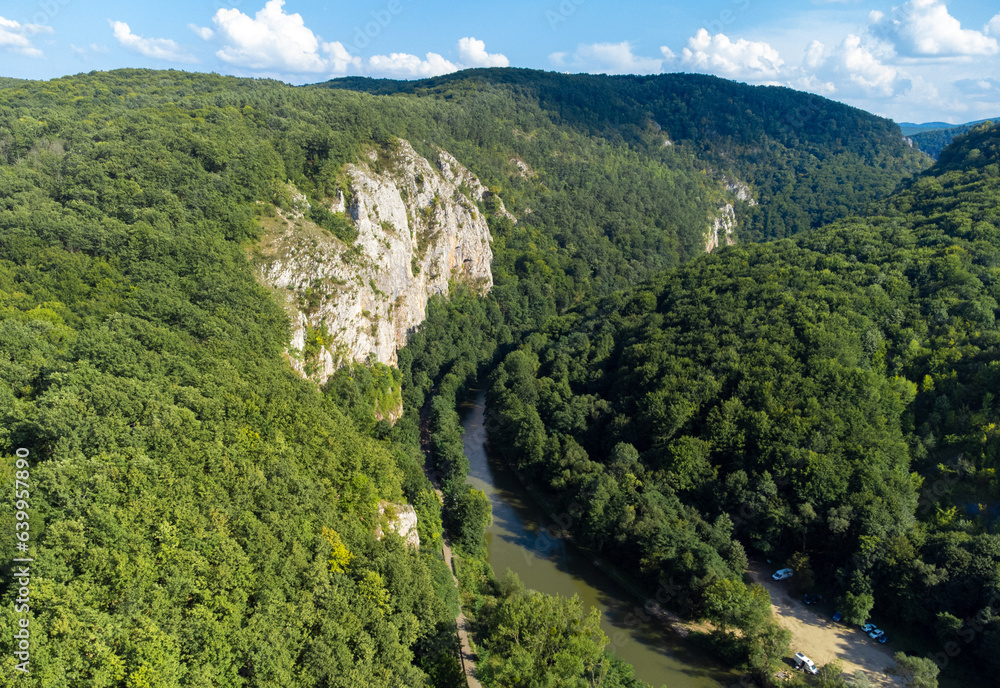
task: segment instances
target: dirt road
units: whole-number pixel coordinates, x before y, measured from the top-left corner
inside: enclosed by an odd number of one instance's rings
[[[475,676],[475,656],[471,648],[468,630],[468,622],[463,612],[460,610],[457,620],[457,626],[460,643],[460,657],[467,684],[471,688],[482,688],[481,684]],[[451,549],[446,539],[443,544],[443,552],[445,561],[448,567],[452,572],[455,585],[458,586],[458,581],[455,577]],[[442,499],[442,494],[440,490],[434,489],[440,499]]]
[[[780,623],[792,633],[791,652],[802,652],[820,666],[838,658],[842,661],[845,673],[852,674],[858,670],[863,670],[874,685],[896,688],[901,685],[898,680],[884,673],[884,669],[894,664],[891,647],[881,645],[867,637],[856,625],[834,622],[827,610],[805,605],[799,597],[792,597],[790,593],[790,581],[774,581],[771,577],[773,570],[755,562],[751,564],[749,573],[754,581],[763,585],[770,593],[773,610]]]

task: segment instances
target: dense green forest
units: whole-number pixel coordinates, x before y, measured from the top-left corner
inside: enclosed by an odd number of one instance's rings
[[[466,599],[474,605],[487,685],[532,685],[548,676],[560,685],[639,686],[628,667],[603,653],[607,639],[574,601],[541,597],[483,567],[481,537],[490,516],[481,494],[467,489],[456,405],[468,381],[495,367],[493,406],[528,452],[529,462],[559,495],[596,494],[586,537],[595,548],[619,548],[648,577],[660,566],[696,580],[681,610],[712,616],[713,603],[739,595],[744,611],[717,640],[721,651],[764,675],[782,641],[758,593],[740,582],[748,548],[759,547],[808,496],[816,512],[867,480],[887,502],[872,508],[887,530],[861,533],[870,504],[839,505],[843,540],[872,560],[868,570],[803,546],[820,578],[853,566],[845,591],[904,608],[907,583],[884,555],[888,535],[906,539],[921,580],[961,559],[970,575],[944,579],[934,593],[958,598],[935,628],[948,630],[979,599],[973,574],[991,561],[986,526],[949,510],[953,492],[970,501],[992,493],[991,475],[946,463],[953,448],[980,437],[992,447],[988,367],[957,364],[987,350],[996,295],[989,291],[990,221],[949,207],[988,193],[997,154],[985,144],[941,158],[948,175],[923,177],[884,210],[891,225],[939,202],[940,232],[904,265],[956,289],[918,298],[892,291],[894,271],[878,283],[914,333],[915,349],[873,311],[839,315],[817,339],[827,376],[816,383],[781,320],[756,331],[790,347],[778,356],[759,343],[755,359],[720,334],[713,346],[710,304],[683,296],[698,281],[744,279],[729,305],[734,333],[773,305],[751,287],[773,281],[766,260],[831,255],[799,266],[800,281],[848,300],[856,296],[834,250],[809,244],[883,226],[852,221],[758,249],[739,247],[704,258],[705,230],[721,204],[734,199],[722,178],[747,181],[761,205],[738,204],[741,239],[781,237],[864,211],[924,164],[885,119],[788,89],[757,89],[714,79],[576,78],[513,70],[477,72],[378,94],[168,71],[124,70],[36,82],[4,80],[0,90],[0,475],[13,485],[16,447],[31,451],[32,676],[15,678],[13,655],[3,654],[0,686],[458,686],[454,626],[458,598],[438,548],[446,526],[462,557]],[[270,293],[255,282],[249,259],[268,209],[281,203],[289,181],[319,206],[343,183],[343,167],[399,137],[424,152],[447,149],[491,187],[486,214],[500,197],[519,221],[492,216],[495,289],[484,299],[457,287],[449,300],[432,300],[426,321],[399,356],[399,373],[353,366],[321,389],[294,374],[283,357],[290,325]],[[796,400],[864,402],[843,421],[831,412],[807,424],[833,485],[781,481],[792,435],[760,457],[700,433],[716,406],[755,449],[777,441],[753,424],[786,400],[765,378],[787,375]],[[422,548],[415,552],[380,524],[379,503],[406,500],[418,509]],[[907,472],[910,454],[927,477],[938,460],[960,477],[921,515],[917,480]],[[0,566],[0,632],[10,639],[17,621],[9,561]],[[738,504],[745,494],[769,519],[739,521],[705,505],[716,495]],[[444,493],[443,510],[422,470],[421,410]],[[394,426],[374,418],[386,389],[402,385],[405,414]],[[612,379],[618,370],[659,404],[641,409]],[[744,355],[754,360],[744,399],[728,376]],[[0,544],[13,552],[15,514],[0,514]],[[858,431],[886,445],[877,449],[843,449]],[[509,628],[526,640],[555,628],[550,644],[510,643]],[[856,333],[865,332],[868,359],[851,359]],[[701,331],[707,335],[700,368],[688,363]],[[661,364],[684,394],[668,401]],[[792,282],[777,282],[767,298],[794,294]],[[907,317],[933,317],[932,338]],[[795,526],[796,539],[821,526],[811,520]],[[874,588],[849,587],[871,570]],[[961,230],[963,254],[945,251]],[[641,533],[625,546],[610,532]],[[768,540],[782,553],[792,536]],[[868,266],[868,252],[846,265]]]
[[[933,158],[937,160],[941,153],[956,137],[964,134],[976,128],[983,123],[978,122],[965,125],[914,133],[910,137],[916,147]]]
[[[996,322],[1000,288],[1000,127],[979,127],[944,151],[937,166],[919,176],[867,218],[842,221],[786,241],[722,249],[634,288],[589,304],[550,322],[507,356],[491,377],[490,405],[500,424],[490,439],[499,451],[543,483],[578,520],[580,537],[655,581],[685,580],[690,614],[715,619],[719,586],[743,573],[743,550],[793,565],[800,584],[833,590],[848,621],[862,624],[873,613],[901,621],[977,657],[973,675],[1000,670],[1000,543],[996,516],[1000,495],[996,392],[1000,383],[1000,330]]]
[[[563,75],[524,69],[474,69],[415,82],[353,78],[332,80],[326,86],[384,94],[407,93],[420,97],[461,101],[499,91],[530,108],[540,108],[556,123],[655,156],[662,155],[666,140],[695,152],[715,173],[748,183],[759,205],[739,206],[742,238],[756,241],[787,236],[862,211],[868,202],[889,194],[903,177],[926,166],[926,157],[907,146],[896,123],[834,101],[781,87],[751,87],[711,76],[692,74],[667,74],[648,76]]]

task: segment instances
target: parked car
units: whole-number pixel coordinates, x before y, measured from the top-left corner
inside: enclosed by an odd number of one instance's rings
[[[772,575],[772,579],[777,581],[782,580],[789,578],[793,575],[793,570],[789,568],[785,568],[777,571]]]
[[[818,673],[818,669],[813,661],[802,653],[797,651],[795,654],[795,662],[796,668],[801,669],[815,675]]]
[[[869,633],[869,637],[875,640],[877,640],[884,636],[884,631],[876,628]]]
[[[822,601],[822,596],[818,594],[804,594],[804,603],[807,605],[812,605]]]
[[[862,631],[867,634],[877,629],[876,625],[869,623],[864,624],[860,627]]]
[[[888,636],[883,633],[882,635],[877,638],[878,642],[882,644],[886,644],[889,640]]]
[[[832,617],[835,622],[839,622],[843,618],[842,613],[838,611]]]

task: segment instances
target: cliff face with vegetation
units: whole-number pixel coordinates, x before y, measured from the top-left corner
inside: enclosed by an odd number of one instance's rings
[[[543,369],[504,364],[530,410],[526,448],[556,451],[545,435],[554,428],[567,459],[562,494],[603,469],[596,449],[587,462],[572,444],[580,422],[626,444],[632,410],[612,388],[626,329],[580,334],[591,298],[622,292],[688,262],[747,271],[737,259],[754,239],[778,237],[855,213],[896,186],[916,156],[882,120],[811,96],[693,76],[573,77],[512,69],[395,86],[420,91],[389,96],[171,71],[121,70],[36,82],[0,82],[0,471],[12,485],[16,448],[31,450],[30,556],[44,574],[43,603],[32,610],[32,673],[37,685],[214,685],[227,687],[452,687],[462,680],[452,643],[458,596],[444,561],[409,549],[380,506],[412,504],[424,552],[440,548],[443,518],[467,553],[481,547],[490,504],[466,486],[455,396],[479,370],[522,346],[548,351],[546,323],[563,324],[568,349]],[[996,345],[967,338],[995,334],[995,204],[989,188],[985,208],[963,215],[934,211],[927,220],[968,235],[965,253],[930,236],[927,251],[948,246],[924,279],[932,296],[925,309],[882,301],[907,297],[900,271],[931,263],[922,254],[884,269],[872,263],[882,250],[917,243],[890,233],[803,267],[803,285],[825,270],[862,269],[875,327],[858,342],[832,328],[819,353],[832,358],[850,344],[879,366],[879,331],[914,358],[921,389],[915,426],[926,462],[941,462],[970,412],[994,451],[995,410],[977,391],[997,388],[989,363]],[[587,537],[685,537],[663,570],[698,562],[697,578],[741,574],[739,538],[783,544],[768,533],[698,522],[674,500],[661,508],[652,490],[665,480],[681,480],[678,489],[716,488],[700,467],[706,451],[724,452],[722,466],[763,455],[727,430],[728,445],[668,444],[649,477],[630,451],[615,457],[594,492],[608,507]],[[654,396],[645,416],[692,434],[706,416],[695,402],[719,386],[684,376],[694,364],[721,379],[749,348],[736,345],[795,307],[784,302],[735,332],[690,341],[715,319],[736,328],[742,295],[701,291],[678,328],[651,309],[680,300],[662,281],[621,304],[642,331],[682,338],[633,349],[636,375],[668,367],[687,396]],[[774,397],[788,386],[763,387],[775,355],[764,351],[746,364],[763,392],[712,423],[725,431],[730,418],[751,442],[800,422],[764,423],[763,411],[812,408]],[[797,533],[833,520],[844,536],[877,546],[865,494],[831,514],[823,510],[840,481],[820,483],[815,522],[792,522],[808,511],[776,516]],[[913,569],[874,571],[877,590],[929,570],[959,571],[966,542],[931,529]],[[770,486],[751,466],[703,498],[711,505],[773,505]],[[742,246],[704,256],[707,228],[726,202],[734,206]],[[956,574],[929,605],[964,619],[970,606],[941,603],[997,588],[992,581]],[[429,407],[426,428],[443,481],[444,510],[424,473],[419,410]],[[511,587],[490,608],[537,627],[536,604]],[[583,644],[533,651],[539,666],[575,671]],[[504,657],[524,658],[521,648],[490,639],[490,618],[482,620],[495,677]],[[430,297],[425,320],[391,366],[356,358],[391,360],[400,336],[419,321],[426,296],[448,289],[451,298]],[[0,627],[17,624],[9,576],[0,582]],[[976,140],[964,156],[995,171],[995,144]],[[0,514],[0,547],[14,552],[15,511]],[[758,207],[714,182],[722,174],[745,181]],[[343,361],[322,389],[288,368],[289,353],[300,370],[318,378]],[[926,179],[918,190],[930,199],[953,181]],[[896,331],[930,317],[933,337]],[[812,474],[827,477],[840,465],[822,458]],[[828,453],[807,435],[787,445]],[[741,279],[736,287],[779,288],[764,279]],[[441,149],[448,150],[491,189],[485,190]],[[970,363],[955,379],[946,367],[959,358]],[[636,506],[634,524],[609,519]],[[621,672],[603,685],[637,686]],[[640,393],[651,381],[619,376]],[[583,623],[559,612],[560,629]],[[847,239],[821,235],[833,251]],[[674,145],[647,123],[654,116]],[[942,519],[957,518],[942,500]]]
[[[424,320],[429,296],[448,293],[452,279],[467,283],[478,293],[487,293],[492,285],[490,236],[486,218],[477,205],[491,193],[447,152],[441,150],[432,162],[418,154],[407,141],[398,141],[383,149],[370,151],[358,164],[346,165],[343,183],[328,210],[357,233],[352,243],[343,240],[312,220],[310,201],[292,190],[290,208],[263,219],[265,231],[257,256],[257,275],[262,282],[273,288],[289,313],[293,329],[288,358],[297,370],[322,382],[347,361],[396,364],[396,351],[405,344],[408,334]]]

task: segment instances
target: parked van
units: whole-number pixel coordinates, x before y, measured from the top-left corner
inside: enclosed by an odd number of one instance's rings
[[[795,657],[796,668],[806,671],[812,674],[818,674],[818,669],[814,662],[802,653],[800,652],[796,652],[794,657]]]

